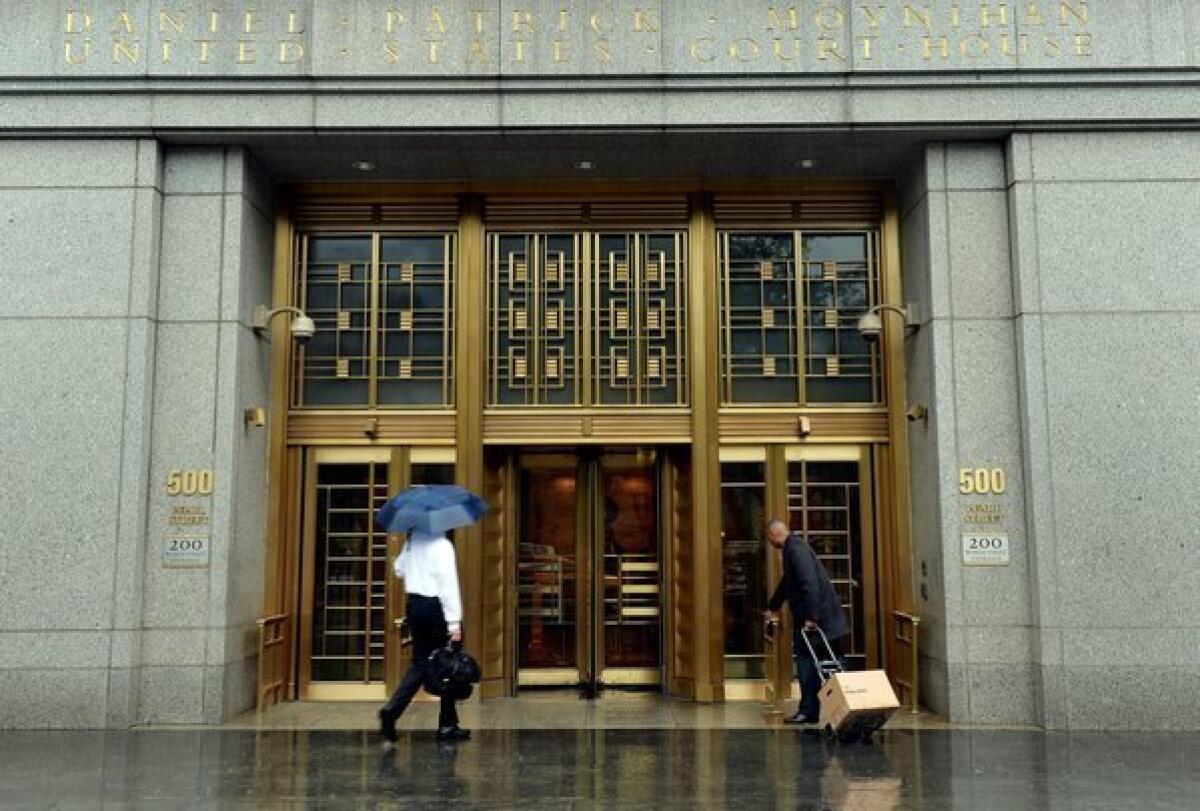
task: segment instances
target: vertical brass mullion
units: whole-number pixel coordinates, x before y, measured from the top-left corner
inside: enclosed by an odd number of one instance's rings
[[[296,630],[299,643],[299,672],[298,676],[299,696],[301,700],[306,699],[311,679],[312,661],[312,625],[315,579],[315,544],[316,536],[317,468],[315,451],[310,449],[305,454],[304,496],[303,545],[301,568],[302,575],[299,606],[299,615],[296,622]]]
[[[486,375],[488,322],[485,310],[486,253],[482,198],[464,194],[460,199],[459,224],[459,250],[455,342],[455,353],[458,360],[455,377],[456,431],[455,477],[458,484],[480,494],[484,488],[483,417],[486,389],[478,383]],[[484,627],[482,605],[482,528],[479,524],[456,531],[459,572],[463,587],[465,648],[485,667],[481,692],[492,690],[497,683],[503,684],[504,672],[497,672],[483,655],[483,639],[498,629]]]
[[[807,332],[807,303],[806,268],[803,256],[803,231],[798,229],[793,232],[794,245],[795,307],[794,312],[796,335],[796,352],[797,388],[798,404],[807,405],[807,366],[806,362]]]
[[[369,273],[369,283],[367,301],[369,334],[367,355],[369,380],[368,397],[369,408],[375,409],[378,403],[377,388],[378,377],[377,360],[379,353],[380,277],[381,238],[379,233],[372,233],[372,255]]]
[[[718,349],[723,371],[720,390],[722,402],[732,402],[733,372],[732,310],[731,287],[732,263],[730,256],[729,242],[730,236],[728,232],[724,232],[719,235],[720,245],[718,257],[718,265],[721,278],[723,296],[720,307],[721,328],[725,338],[723,347]],[[704,362],[704,359],[697,358],[696,363]]]
[[[859,489],[859,511],[860,531],[858,548],[860,556],[861,584],[863,599],[863,623],[864,635],[863,646],[866,653],[866,669],[875,669],[879,667],[880,640],[883,624],[880,620],[878,584],[879,577],[874,516],[873,460],[870,446],[864,445],[860,447],[860,455],[857,466]]]
[[[542,260],[543,240],[540,234],[529,235],[530,247],[527,251],[527,271],[530,282],[529,290],[531,291],[530,316],[531,351],[528,367],[533,395],[534,403],[540,405],[545,404],[545,392],[543,391],[542,368],[544,360],[541,355],[542,349],[541,332],[542,328],[543,290]]]
[[[405,654],[395,622],[404,614],[406,596],[402,579],[392,576],[392,567],[388,564],[385,568],[386,587],[385,636],[385,662],[384,673],[386,690],[389,694],[394,690],[406,668]],[[406,446],[396,446],[391,449],[388,471],[388,491],[392,494],[401,492],[411,485],[410,448]],[[388,534],[386,563],[390,564],[400,554],[402,535]]]
[[[644,234],[636,232],[632,235],[633,243],[631,270],[633,286],[634,312],[632,324],[634,325],[634,354],[635,368],[633,405],[643,405],[645,381],[647,342],[644,335],[645,317],[645,298],[648,294],[644,273],[646,257],[645,252],[646,239]]]
[[[689,360],[686,352],[687,302],[683,286],[683,277],[681,270],[686,260],[687,247],[683,234],[676,230],[674,237],[674,254],[672,282],[674,290],[674,322],[676,371],[675,375],[676,395],[676,405],[684,405],[689,402],[685,390],[689,377],[687,373]],[[713,359],[713,363],[719,363],[719,359]]]
[[[790,526],[788,465],[785,445],[767,445],[764,467],[764,478],[768,520],[775,518],[782,520]],[[769,685],[769,693],[777,702],[789,699],[793,677],[791,631],[793,620],[787,612],[781,612],[781,620],[778,626],[773,651],[775,657],[767,676],[774,675],[774,683]],[[767,578],[768,598],[783,573],[781,554],[768,544],[764,544],[764,552],[767,556]]]
[[[692,621],[695,650],[695,699],[702,702],[720,701],[723,696],[723,620],[721,552],[719,541],[721,528],[718,403],[719,399],[718,376],[708,360],[717,357],[718,283],[716,276],[716,234],[711,195],[697,193],[690,196],[689,242],[692,246],[688,271],[688,284],[692,302],[690,343],[694,360],[692,386],[692,513],[696,596]]]
[[[577,236],[582,254],[576,269],[576,297],[577,315],[575,320],[580,330],[576,338],[579,349],[579,358],[576,368],[578,401],[585,406],[596,405],[594,382],[599,372],[599,364],[595,354],[599,341],[593,333],[596,328],[593,319],[593,306],[599,299],[599,268],[595,258],[598,253],[598,235],[587,230]]]
[[[454,405],[452,383],[456,362],[452,347],[452,328],[455,310],[454,301],[455,285],[454,281],[458,271],[453,254],[453,250],[456,239],[454,234],[445,234],[443,238],[443,272],[444,276],[443,295],[443,304],[442,401],[443,405]]]

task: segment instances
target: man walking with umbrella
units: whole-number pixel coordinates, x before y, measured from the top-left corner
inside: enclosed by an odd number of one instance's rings
[[[475,523],[487,509],[486,503],[460,486],[416,486],[390,500],[376,515],[376,522],[389,532],[408,532],[410,537],[393,565],[396,575],[404,579],[407,597],[406,616],[413,638],[412,664],[390,699],[379,712],[381,733],[389,745],[397,740],[396,723],[424,683],[431,654],[447,644],[461,645],[463,613],[454,546],[445,534],[448,530]],[[441,741],[465,741],[471,734],[460,727],[453,695],[444,694],[441,698],[437,736]]]

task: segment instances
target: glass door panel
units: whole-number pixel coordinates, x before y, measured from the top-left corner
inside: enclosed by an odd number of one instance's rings
[[[521,469],[517,562],[518,664],[522,671],[559,670],[558,674],[543,674],[535,681],[574,684],[577,662],[576,550],[578,515],[578,469],[574,456],[556,460],[542,460]]]
[[[654,451],[623,454],[528,454],[520,459],[516,564],[518,684],[525,686],[581,686],[589,696],[601,686],[640,686],[661,684],[662,640],[662,584],[660,555],[659,472]]]
[[[404,604],[402,582],[393,576],[392,562],[399,553],[404,536],[381,532],[372,517],[390,496],[411,484],[450,484],[455,476],[452,448],[364,448],[360,449],[310,448],[307,453],[302,566],[300,635],[300,696],[305,699],[381,699],[405,666],[395,628]]]
[[[722,536],[725,660],[725,679],[761,679],[765,677],[764,660],[763,615],[772,584],[768,583],[764,535],[767,487],[765,461],[728,461],[721,464],[722,489]]]
[[[840,599],[850,623],[850,634],[843,642],[843,653],[851,669],[864,669],[868,664],[868,647],[867,596],[872,593],[864,577],[864,561],[872,550],[864,544],[863,481],[860,461],[809,459],[789,459],[787,466],[788,519],[791,529],[807,539],[824,566]]]
[[[652,455],[605,458],[600,459],[598,489],[601,524],[598,535],[602,557],[598,601],[602,615],[602,640],[598,640],[596,655],[600,663],[600,682],[604,684],[658,683],[661,657],[661,579],[657,477]]]
[[[305,593],[307,628],[307,687],[335,685],[345,688],[380,686],[385,678],[387,634],[388,538],[374,525],[373,514],[389,497],[389,464],[386,452],[321,459],[315,457],[309,468],[311,481],[307,508],[308,584]]]

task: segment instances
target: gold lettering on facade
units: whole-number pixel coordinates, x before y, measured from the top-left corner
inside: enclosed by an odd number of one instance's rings
[[[1075,45],[1075,55],[1082,57],[1088,57],[1092,56],[1092,38],[1090,34],[1082,33],[1075,35],[1074,39]]]
[[[986,28],[990,27],[994,24],[998,26],[1008,26],[1008,13],[1009,9],[1007,3],[1001,3],[994,9],[990,6],[988,2],[982,2],[980,6],[980,24],[981,28]]]
[[[642,32],[657,33],[659,29],[656,19],[652,16],[653,12],[637,8],[634,12],[634,32]]]
[[[68,65],[81,65],[86,63],[91,55],[91,50],[92,46],[90,41],[86,41],[80,46],[76,43],[69,41],[64,42],[65,50],[65,59]],[[81,52],[76,52],[76,47],[81,47]]]
[[[589,19],[589,25],[597,34],[606,34],[611,32],[612,28],[611,24],[607,26],[604,23],[604,18],[601,12],[594,12]]]
[[[737,61],[742,62],[756,61],[760,55],[760,49],[758,43],[752,38],[742,38],[731,43],[729,50],[731,57]]]
[[[186,12],[181,11],[173,13],[166,10],[160,10],[159,15],[159,29],[161,33],[168,33],[168,27],[176,33],[180,34],[185,33],[186,25]]]
[[[471,13],[473,18],[474,32],[478,35],[482,35],[484,32],[484,11],[480,10],[473,10]]]
[[[782,61],[792,61],[798,58],[801,53],[801,41],[798,37],[791,40],[792,48],[792,53],[786,52],[786,41],[782,38],[778,37],[774,39],[774,53],[777,60]]]
[[[712,50],[714,43],[713,37],[702,37],[693,40],[690,45],[689,50],[692,60],[698,63],[706,63],[714,61],[716,57]]]
[[[166,40],[161,43],[161,62],[164,64],[170,64],[172,61],[172,43],[170,40]]]
[[[564,9],[559,11],[559,20],[558,29],[562,32],[567,32],[569,29],[569,13]]]
[[[772,7],[768,7],[768,30],[798,30],[800,22],[799,13],[794,5],[782,10]]]
[[[873,8],[869,5],[863,4],[860,7],[864,14],[870,28],[875,29],[879,28],[886,12],[886,8],[877,4]]]
[[[1017,38],[1016,46],[1015,50],[1012,38],[1004,35],[1001,39],[1001,53],[1006,56],[1014,57],[1026,55],[1028,52],[1028,34],[1020,34]]]
[[[903,8],[903,13],[904,27],[909,28],[918,23],[926,30],[931,30],[932,25],[931,16],[931,12],[928,6],[921,10],[916,8],[910,4],[905,4]]]
[[[198,59],[201,64],[210,64],[211,48],[216,42],[212,40],[196,40],[195,43],[198,47]]]
[[[403,13],[398,11],[387,11],[385,17],[385,33],[392,34],[405,24],[406,19]]]
[[[961,27],[962,21],[961,10],[957,3],[954,3],[951,8],[951,25],[956,31]]]
[[[210,12],[209,25],[209,33],[219,33],[220,12],[216,11]]]
[[[136,33],[133,22],[128,11],[123,11],[118,13],[112,33],[115,34],[120,34],[122,33],[131,35]]]
[[[246,11],[244,14],[244,33],[248,35],[256,35],[261,33],[260,24],[260,20],[255,11]]]
[[[606,39],[598,40],[594,45],[594,51],[597,61],[606,64],[611,61],[611,47],[610,42]]]
[[[950,43],[948,38],[943,36],[939,38],[927,37],[923,37],[923,60],[930,61],[933,57],[935,45],[943,60],[948,60],[950,57]]]
[[[837,8],[828,6],[824,6],[815,12],[814,17],[814,23],[822,30],[839,30],[845,27],[845,17],[842,11]]]
[[[959,42],[959,52],[961,57],[968,59],[975,59],[984,57],[988,54],[990,47],[989,42],[980,34],[970,34]]]
[[[512,32],[516,34],[531,34],[535,33],[535,29],[533,17],[530,11],[522,9],[517,9],[512,12]]]
[[[385,64],[397,64],[400,60],[400,52],[398,46],[394,43],[388,42],[384,44],[384,58]]]
[[[431,64],[439,63],[440,59],[440,48],[442,44],[440,41],[432,40],[427,43],[429,47],[428,54],[428,59]]]
[[[91,32],[94,22],[93,17],[84,12],[68,11],[66,17],[66,27],[65,32],[68,34],[74,34],[87,33]]]
[[[256,64],[255,42],[248,40],[240,40],[238,44],[237,59],[237,64]]]
[[[1088,21],[1088,10],[1086,0],[1060,0],[1059,4],[1061,25],[1065,27],[1070,25],[1070,19],[1074,18],[1078,23],[1081,28],[1087,25]]]
[[[1026,11],[1023,24],[1027,26],[1043,26],[1046,24],[1045,19],[1041,11],[1036,2],[1029,2]]]
[[[826,61],[832,58],[838,61],[845,61],[845,56],[841,53],[839,43],[835,40],[825,36],[818,38],[818,59],[821,61]]]
[[[139,43],[130,43],[123,40],[117,40],[113,42],[112,61],[115,65],[124,61],[136,64],[140,62],[141,48]]]
[[[295,64],[303,61],[305,54],[304,45],[298,42],[282,41],[279,44],[279,55],[278,60],[280,64]]]
[[[562,40],[556,40],[553,44],[553,57],[555,63],[562,63],[570,61],[571,53],[571,47],[570,43]]]
[[[514,61],[522,64],[525,60],[525,42],[522,40],[517,40],[513,43],[514,47]]]
[[[440,11],[438,7],[434,6],[430,12],[426,33],[432,35],[445,35],[448,29]]]
[[[288,14],[287,33],[291,35],[296,35],[306,33],[306,29],[303,22],[300,12],[292,10]]]
[[[473,63],[482,64],[488,64],[490,60],[483,42],[480,39],[476,38],[472,40],[466,59],[468,65]]]
[[[861,54],[864,60],[869,61],[873,60],[873,42],[878,38],[874,36],[861,36],[858,38],[862,48]]]

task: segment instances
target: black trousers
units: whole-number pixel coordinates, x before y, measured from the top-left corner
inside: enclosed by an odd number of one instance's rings
[[[412,663],[394,693],[384,707],[382,711],[394,720],[399,718],[407,708],[423,684],[429,657],[437,649],[446,645],[449,633],[440,602],[437,598],[416,594],[408,594],[406,616],[413,637],[412,652]],[[453,727],[459,723],[454,698],[442,696],[439,715],[439,728]]]
[[[822,683],[819,670],[802,635],[805,631],[799,630],[793,633],[793,654],[796,667],[797,677],[801,686],[801,696],[798,710],[802,715],[815,719],[819,716],[819,693]],[[809,641],[818,656],[824,657],[826,652],[819,636],[814,631],[809,637]],[[843,660],[841,639],[829,640],[834,654],[839,661]]]

